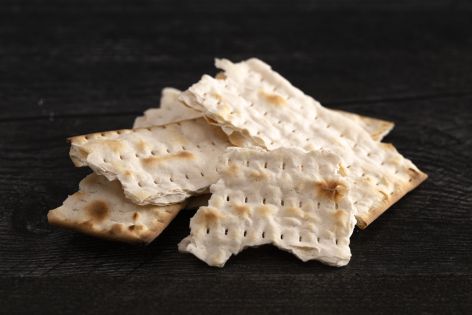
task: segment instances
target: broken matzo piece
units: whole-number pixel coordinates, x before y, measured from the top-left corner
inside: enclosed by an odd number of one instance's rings
[[[215,166],[218,158],[229,144],[226,136],[218,127],[209,125],[203,118],[199,118],[161,126],[137,129],[111,131],[80,136],[70,138],[71,144],[70,156],[76,166],[89,166],[97,173],[106,177],[109,181],[117,179],[122,184],[126,197],[136,204],[143,205],[149,204],[164,205],[180,202],[192,195],[204,193],[212,183],[217,182],[218,174]]]
[[[92,173],[83,179],[79,185],[79,191],[68,197],[60,207],[49,211],[48,216],[48,223],[102,238],[132,243],[142,243],[146,244],[152,241],[162,232],[185,205],[181,203],[165,206],[137,206],[124,197],[121,186],[118,181],[109,181],[102,176]]]
[[[152,108],[145,111],[143,116],[137,117],[132,128],[141,128],[161,125],[204,116],[201,112],[195,110],[187,106],[178,99],[182,91],[172,88],[164,88],[162,91],[162,95],[160,104],[160,108]],[[373,139],[379,141],[391,131],[394,126],[394,123],[380,119],[364,116],[353,113],[336,110],[338,112],[359,124],[364,129],[370,134]]]
[[[181,100],[191,107],[202,112],[206,116],[217,123],[233,142],[235,131],[238,139],[245,138],[238,145],[251,143],[271,150],[281,147],[298,147],[307,151],[325,149],[341,156],[347,164],[343,172],[357,183],[353,186],[352,197],[357,210],[358,226],[365,228],[395,202],[426,179],[427,175],[423,173],[411,162],[398,153],[392,145],[375,142],[364,129],[354,122],[341,114],[323,107],[319,103],[296,88],[266,64],[257,59],[251,59],[240,63],[234,64],[227,60],[216,60],[216,66],[224,70],[224,78],[216,79],[206,75],[181,95]]]
[[[189,252],[210,265],[222,267],[231,255],[236,255],[246,247],[272,244],[295,255],[303,261],[316,260],[335,266],[343,266],[349,262],[351,255],[349,244],[355,223],[353,207],[349,197],[350,185],[341,171],[345,166],[339,157],[326,151],[307,152],[297,149],[280,148],[273,151],[264,151],[260,149],[233,148],[228,149],[220,162],[221,178],[217,183],[211,186],[212,195],[208,206],[200,208],[190,222],[191,234],[179,244],[179,251]]]
[[[157,237],[183,207],[184,203],[162,206],[147,205],[141,206],[134,204],[129,200],[125,198],[121,185],[118,181],[108,181],[105,177],[92,173],[80,182],[80,191],[68,197],[61,207],[49,211],[48,216],[49,223],[95,236],[107,239],[111,239],[131,243],[149,243]],[[141,124],[146,125],[146,118],[152,118],[153,122],[151,125],[163,125],[195,117],[201,114],[185,106],[177,99],[181,92],[170,87],[162,90],[161,109],[155,110],[162,112],[147,111],[145,116],[136,119],[135,128]],[[206,205],[209,198],[208,194],[191,198],[187,204],[187,208],[197,208],[202,205]]]
[[[180,101],[179,102],[178,98],[182,92],[173,88],[164,88],[162,91],[162,95],[159,108],[152,108],[145,111],[143,116],[137,117],[132,128],[141,128],[162,125],[180,121],[202,117],[201,113],[186,106]]]

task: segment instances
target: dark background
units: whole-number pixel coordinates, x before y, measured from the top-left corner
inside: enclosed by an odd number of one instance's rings
[[[235,313],[468,313],[472,306],[472,167],[472,4],[467,1],[398,1],[394,3],[375,1],[210,1],[0,1],[0,313],[66,312],[85,313]],[[184,211],[153,244],[140,248],[103,241],[48,226],[46,212],[60,204],[89,170],[74,168],[68,157],[67,136],[131,126],[134,117],[158,103],[162,87],[170,86],[184,89],[206,72],[213,74],[213,57],[226,57],[235,61],[254,56],[266,61],[304,91],[328,106],[395,121],[396,128],[385,140],[392,143],[431,177],[426,182],[394,206],[364,232],[356,229],[351,240],[353,257],[348,267],[335,269],[316,262],[302,263],[289,254],[269,246],[247,250],[230,260],[224,269],[210,268],[190,255],[178,254],[176,245],[187,233],[191,211]]]

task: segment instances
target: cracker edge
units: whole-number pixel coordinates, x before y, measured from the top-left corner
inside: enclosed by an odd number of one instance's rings
[[[386,135],[390,133],[395,126],[394,122],[363,115],[358,114],[341,110],[332,110],[345,115],[348,119],[356,118],[363,122],[366,125],[375,126],[375,130],[372,133],[368,132],[372,139],[376,141],[381,141]]]
[[[402,198],[408,193],[417,187],[428,178],[428,175],[417,168],[410,168],[409,171],[410,171],[411,181],[401,186],[396,189],[396,193],[392,195],[388,198],[383,201],[379,206],[375,208],[371,208],[367,214],[361,215],[356,215],[357,222],[357,226],[361,229],[365,229],[374,221],[379,217],[394,204]],[[388,151],[388,148],[396,150],[392,144],[383,143]]]
[[[47,215],[48,223],[55,226],[97,237],[108,240],[123,242],[131,244],[139,244],[144,245],[148,244],[158,237],[162,233],[181,210],[186,207],[184,202],[163,207],[161,208],[166,208],[167,216],[162,220],[157,228],[151,229],[143,233],[132,232],[125,228],[116,232],[111,229],[109,230],[104,230],[96,229],[90,221],[86,221],[82,223],[75,223],[69,220],[55,211],[61,207],[50,210]]]

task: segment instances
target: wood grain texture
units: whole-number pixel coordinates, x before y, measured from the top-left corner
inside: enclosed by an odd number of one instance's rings
[[[216,55],[238,60],[256,55],[272,64],[296,85],[326,104],[392,99],[440,97],[446,95],[471,95],[472,74],[467,66],[472,63],[470,50],[472,39],[469,35],[472,24],[468,11],[455,13],[436,11],[430,13],[404,12],[364,12],[256,11],[237,13],[201,12],[197,14],[171,13],[152,7],[148,10],[140,6],[124,12],[87,10],[87,5],[61,14],[59,5],[55,10],[46,6],[36,13],[26,10],[2,16],[2,37],[0,74],[7,78],[0,83],[0,92],[5,110],[0,113],[0,120],[24,118],[45,118],[61,115],[75,115],[131,113],[135,115],[158,102],[161,87],[168,85],[183,89],[199,78],[202,73],[213,72],[212,60]]]
[[[134,313],[155,312],[234,313],[469,313],[472,306],[472,169],[472,65],[471,12],[453,9],[467,7],[465,2],[434,1],[429,7],[437,10],[417,11],[424,1],[412,1],[413,11],[404,11],[392,5],[380,11],[340,11],[331,9],[354,7],[346,2],[303,1],[293,6],[283,1],[272,6],[263,0],[260,4],[234,3],[226,6],[207,0],[199,6],[183,0],[178,7],[169,1],[111,2],[101,1],[72,2],[66,6],[57,1],[5,1],[0,6],[0,313],[97,313],[101,312]],[[183,211],[164,233],[148,247],[136,247],[103,241],[48,226],[46,219],[47,210],[56,207],[73,191],[88,171],[74,168],[68,157],[66,137],[96,131],[130,127],[135,116],[158,102],[161,89],[166,86],[184,88],[205,72],[213,73],[212,60],[217,55],[238,60],[255,55],[270,63],[298,86],[328,106],[394,121],[397,127],[384,141],[391,142],[430,176],[427,182],[396,204],[365,231],[355,230],[352,240],[353,259],[346,268],[334,269],[315,262],[303,263],[288,254],[269,246],[247,250],[230,260],[224,269],[209,268],[192,256],[177,253],[177,244],[189,231],[190,210]],[[360,8],[379,8],[374,2],[356,1]]]

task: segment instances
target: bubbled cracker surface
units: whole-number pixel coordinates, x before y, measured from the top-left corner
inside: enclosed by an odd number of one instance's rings
[[[211,266],[223,266],[230,256],[238,253],[246,247],[272,244],[295,255],[303,261],[318,260],[324,263],[336,266],[346,265],[350,258],[349,239],[355,224],[353,206],[349,198],[350,184],[339,171],[342,166],[342,160],[337,156],[327,152],[313,152],[305,153],[301,150],[280,148],[270,152],[254,149],[229,148],[218,167],[221,171],[221,179],[211,187],[212,196],[207,207],[200,207],[190,224],[191,234],[179,244],[179,250],[193,254]]]
[[[216,66],[224,70],[224,79],[215,79],[206,75],[181,95],[181,100],[218,123],[229,136],[230,141],[235,132],[244,136],[244,145],[257,145],[271,150],[282,147],[297,147],[306,150],[329,150],[338,155],[346,162],[346,168],[342,171],[355,182],[352,193],[353,201],[356,206],[358,221],[361,227],[367,226],[396,201],[424,180],[426,176],[410,161],[401,156],[392,145],[384,144],[374,141],[366,131],[358,124],[340,113],[322,107],[319,103],[296,88],[267,65],[258,59],[252,59],[235,65],[227,60],[216,60]]]
[[[197,118],[202,116],[201,113],[184,105],[178,98],[182,92],[173,88],[163,88],[160,104],[160,108],[152,108],[145,111],[144,115],[136,118],[134,123],[133,128],[139,128],[162,125],[185,120]]]
[[[148,243],[155,239],[167,226],[182,208],[185,203],[180,203],[167,206],[159,206],[149,205],[141,206],[134,204],[129,200],[125,198],[122,188],[118,181],[108,181],[105,177],[94,174],[90,174],[80,182],[80,191],[68,197],[60,207],[49,211],[48,216],[49,223],[103,238],[133,243]],[[136,119],[133,128],[163,125],[201,116],[201,114],[182,104],[178,99],[181,92],[171,88],[164,88],[162,94],[160,108],[147,110],[145,115]],[[193,197],[187,206],[195,208],[198,204],[207,204],[208,195]]]
[[[394,123],[392,122],[370,117],[366,116],[359,115],[354,113],[336,110],[336,112],[344,116],[352,121],[356,123],[370,135],[373,140],[380,141],[394,128]]]
[[[195,118],[202,117],[202,113],[187,106],[178,99],[182,91],[172,88],[164,88],[162,91],[162,95],[159,108],[152,108],[145,111],[143,116],[137,117],[133,125],[133,128],[142,128],[167,124]],[[357,123],[371,135],[374,140],[380,141],[384,136],[390,132],[394,125],[393,123],[379,119],[363,116],[348,112],[338,111],[338,112]]]
[[[97,173],[105,176],[109,180],[119,180],[123,187],[126,197],[136,204],[143,205],[150,204],[163,205],[180,202],[192,195],[203,193],[213,183],[217,181],[218,174],[215,168],[217,159],[228,145],[227,136],[217,127],[209,125],[202,118],[161,126],[147,128],[112,131],[74,137],[70,139],[71,145],[70,156],[76,166],[89,166]]]
[[[48,212],[48,221],[53,224],[71,229],[95,236],[132,243],[149,243],[161,233],[183,207],[183,203],[166,206],[137,206],[124,197],[121,186],[116,180],[111,182],[102,176],[92,173],[80,182],[80,190],[67,198],[61,206]]]

